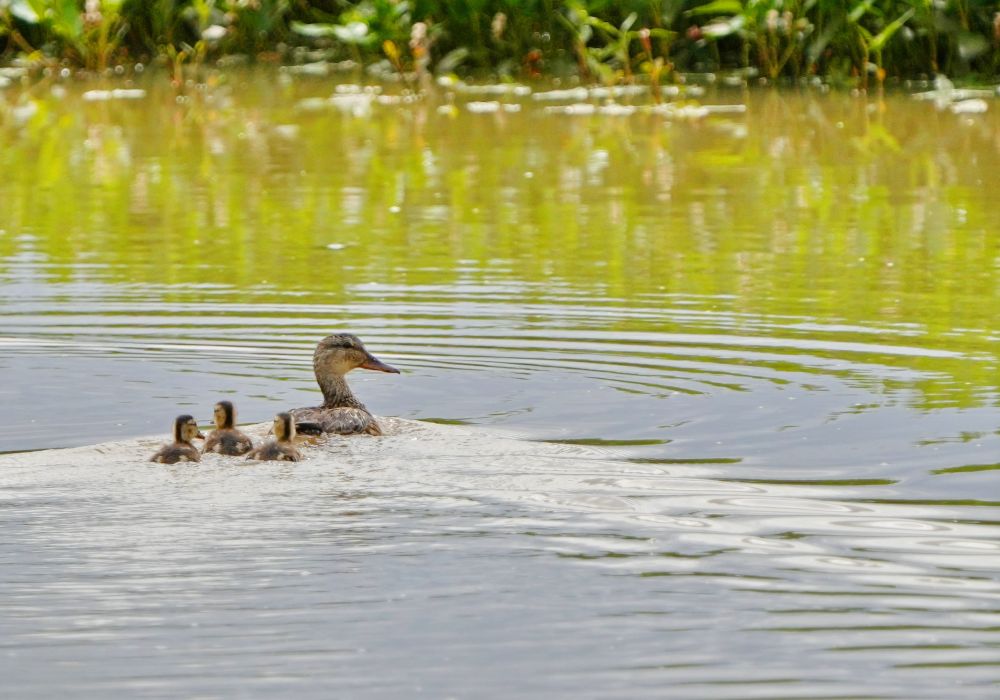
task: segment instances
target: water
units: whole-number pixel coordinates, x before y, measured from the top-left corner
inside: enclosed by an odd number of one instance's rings
[[[402,424],[390,438],[340,444],[291,470],[209,463],[197,469],[153,469],[128,452],[13,456],[0,463],[2,670],[17,694],[248,695],[476,696],[705,697],[994,697],[1000,684],[1000,583],[996,332],[1000,213],[994,205],[1000,133],[997,112],[962,116],[897,94],[880,101],[832,95],[709,92],[706,104],[746,104],[746,110],[678,120],[655,114],[554,114],[528,95],[507,96],[521,111],[469,112],[462,93],[405,105],[347,95],[334,106],[328,82],[261,71],[217,76],[179,100],[165,82],[149,78],[144,100],[83,100],[87,85],[6,89],[0,100],[0,453],[166,433],[173,415],[189,411],[207,422],[215,399],[234,399],[244,421],[266,421],[276,410],[315,402],[309,355],[318,337],[349,328],[403,375],[353,372],[352,385],[375,413],[467,427]]]

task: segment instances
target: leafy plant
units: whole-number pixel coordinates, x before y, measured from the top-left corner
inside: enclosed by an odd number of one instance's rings
[[[711,41],[718,41],[731,36],[738,37],[742,42],[743,66],[751,65],[750,53],[754,51],[759,68],[772,80],[777,79],[790,64],[796,73],[800,72],[809,37],[814,32],[814,26],[804,12],[816,2],[792,0],[714,0],[690,10],[687,14],[692,17],[709,17],[713,20],[700,28],[700,34]]]
[[[848,14],[849,25],[855,28],[859,42],[864,54],[864,66],[862,67],[863,85],[867,88],[867,78],[872,55],[875,55],[875,73],[881,90],[886,74],[883,65],[883,52],[887,43],[904,25],[907,20],[914,14],[915,10],[911,7],[899,17],[884,25],[877,34],[865,27],[860,21],[864,15],[872,9],[874,0],[863,0],[854,7]]]
[[[590,15],[581,3],[571,3],[565,21],[575,36],[575,47],[582,65],[591,73],[600,77],[608,84],[622,80],[627,83],[633,82],[633,65],[632,44],[639,41],[645,51],[649,72],[656,71],[657,79],[662,71],[663,61],[657,66],[654,59],[651,39],[655,37],[670,40],[675,34],[662,28],[648,28],[634,29],[638,20],[638,13],[632,12],[617,26],[600,18]],[[589,43],[595,36],[603,39],[603,44],[589,47]]]
[[[873,73],[880,84],[890,75],[936,74],[995,76],[1000,66],[1000,25],[996,0],[464,0],[0,0],[0,57],[28,56],[65,61],[98,71],[127,56],[154,58],[184,53],[191,62],[212,54],[240,53],[264,57],[290,42],[350,56],[359,62],[382,62],[395,73],[428,75],[431,70],[485,70],[495,75],[573,72],[606,83],[665,80],[674,69],[752,67],[772,79],[819,73],[865,83]],[[413,31],[423,31],[426,41],[413,41]]]

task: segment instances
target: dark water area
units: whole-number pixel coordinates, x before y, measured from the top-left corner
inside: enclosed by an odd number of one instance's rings
[[[20,696],[121,691],[140,696],[325,695],[681,697],[994,697],[1000,685],[1000,448],[997,357],[1000,123],[992,100],[981,113],[896,94],[880,99],[825,94],[699,90],[659,108],[637,95],[502,87],[485,94],[454,85],[423,99],[273,71],[221,75],[179,97],[162,79],[140,84],[145,94],[96,93],[94,84],[7,87],[0,97],[0,453],[166,434],[173,415],[188,411],[207,424],[216,399],[230,398],[248,423],[317,399],[310,354],[320,336],[349,329],[402,375],[353,372],[351,385],[375,413],[471,428],[453,442],[441,435],[389,437],[382,448],[338,446],[333,464],[318,458],[293,471],[208,466],[188,473],[54,454],[51,466],[0,459],[2,670]]]

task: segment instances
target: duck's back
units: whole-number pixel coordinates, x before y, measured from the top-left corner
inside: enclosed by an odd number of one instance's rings
[[[213,432],[205,442],[204,452],[216,452],[220,454],[231,456],[240,456],[249,452],[253,447],[251,439],[239,430],[233,429],[221,429]]]
[[[301,461],[302,457],[301,453],[291,444],[278,442],[273,440],[265,443],[252,450],[248,453],[247,458],[262,461]]]
[[[319,425],[323,432],[343,435],[360,434],[381,435],[382,431],[372,415],[367,410],[353,407],[337,407],[335,408],[314,408],[296,409],[291,412],[296,423],[305,423]]]
[[[200,455],[197,449],[190,444],[176,443],[163,446],[149,461],[167,464],[172,464],[180,462],[196,462],[200,461]]]

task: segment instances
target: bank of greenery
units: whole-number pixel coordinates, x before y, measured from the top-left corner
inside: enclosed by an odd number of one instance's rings
[[[578,74],[587,79],[609,83],[637,80],[669,80],[676,71],[713,71],[739,69],[773,80],[817,75],[843,83],[864,85],[889,78],[939,74],[991,78],[1000,69],[1000,6],[993,0],[489,0],[123,0],[0,0],[0,61],[43,65],[58,62],[98,71],[144,61],[199,62],[226,55],[245,55],[257,60],[350,60],[404,74],[442,72],[493,74],[501,77]]]

